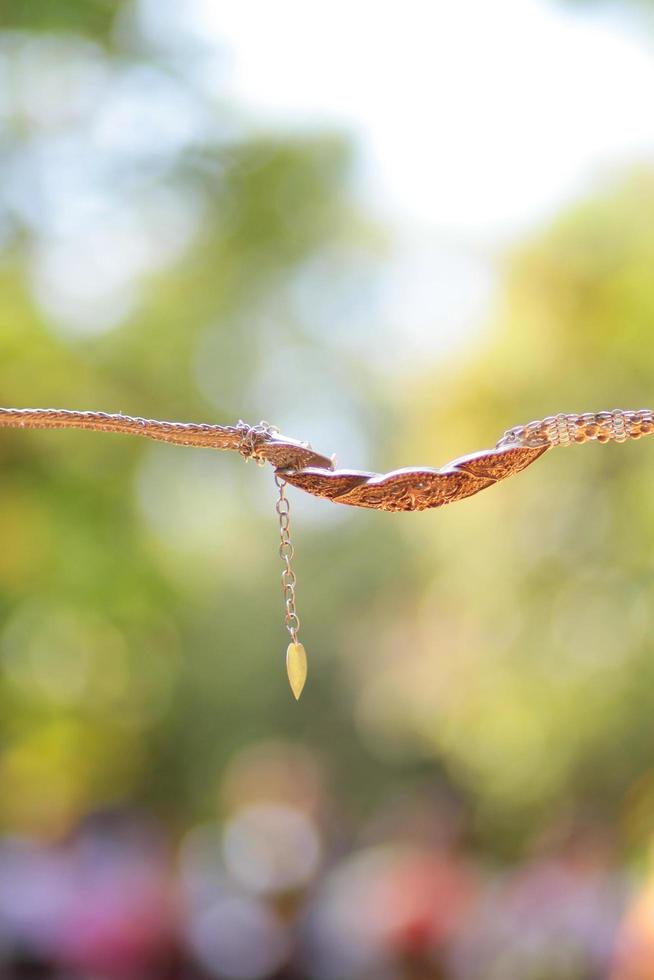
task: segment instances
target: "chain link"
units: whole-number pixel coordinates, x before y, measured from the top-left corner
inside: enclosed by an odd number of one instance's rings
[[[276,509],[279,520],[280,536],[279,554],[284,566],[281,576],[283,597],[285,606],[285,625],[294,644],[298,642],[297,637],[300,626],[300,621],[296,611],[295,596],[297,579],[291,563],[295,553],[290,534],[290,504],[285,492],[286,482],[280,475],[275,475],[275,482],[279,491]]]

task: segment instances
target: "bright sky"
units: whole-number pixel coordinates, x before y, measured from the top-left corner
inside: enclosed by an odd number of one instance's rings
[[[361,183],[376,209],[404,222],[415,221],[484,239],[515,234],[589,187],[589,183],[610,169],[654,153],[654,39],[640,38],[615,21],[576,13],[558,0],[357,0],[231,0],[195,0],[187,6],[171,8],[205,38],[225,42],[230,52],[229,91],[266,120],[288,124],[344,124],[352,130],[362,149]],[[144,6],[161,21],[162,0],[145,0]]]
[[[593,188],[604,176],[654,155],[654,37],[641,36],[615,18],[581,13],[562,0],[290,0],[137,0],[140,23],[155,44],[171,45],[173,55],[195,82],[238,109],[257,126],[279,130],[345,128],[356,142],[360,196],[373,214],[378,214],[391,242],[373,308],[365,308],[365,322],[374,325],[380,369],[392,372],[440,356],[486,324],[496,284],[492,259],[503,246]],[[160,228],[172,228],[175,248],[192,237],[197,215],[193,202],[152,200],[146,229],[142,201],[135,216],[132,201],[123,201],[124,217],[114,201],[110,213],[94,210],[98,162],[95,156],[105,143],[113,153],[146,152],[193,136],[192,111],[162,74],[124,70],[106,105],[99,105],[94,138],[53,145],[44,166],[52,196],[50,212],[64,218],[58,237],[50,235],[35,253],[33,279],[41,304],[72,333],[107,330],[127,316],[138,299],[137,281],[144,270],[166,259],[167,240]],[[335,315],[324,299],[325,314],[344,329],[323,331],[342,342],[371,344],[355,313]],[[40,108],[43,71],[33,74]],[[67,100],[47,96],[44,104],[47,111]],[[33,51],[31,65],[43,63],[38,51]]]

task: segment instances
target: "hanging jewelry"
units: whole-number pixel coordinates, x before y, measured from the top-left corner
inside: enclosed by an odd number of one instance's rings
[[[285,493],[286,481],[276,473],[275,482],[279,491],[276,510],[279,519],[280,533],[279,553],[284,566],[281,576],[283,597],[285,608],[285,626],[291,638],[286,654],[286,668],[290,687],[295,699],[299,700],[307,678],[307,658],[303,644],[298,641],[300,622],[296,609],[295,596],[297,579],[291,563],[295,553],[290,534],[290,503]]]
[[[291,638],[286,655],[287,676],[295,699],[299,699],[307,677],[307,653],[298,638],[300,624],[295,605],[296,577],[291,564],[294,553],[290,535],[290,505],[285,493],[287,484],[319,497],[341,504],[387,511],[416,511],[439,507],[472,495],[526,468],[553,447],[591,442],[622,442],[654,433],[654,411],[646,409],[577,414],[558,414],[507,430],[495,447],[460,457],[438,469],[430,467],[401,468],[385,474],[336,468],[335,457],[327,457],[313,450],[308,443],[289,438],[265,421],[253,427],[242,421],[230,426],[202,423],[182,423],[115,414],[57,409],[0,408],[0,428],[42,429],[75,428],[107,432],[120,432],[174,444],[236,451],[261,465],[272,464],[279,493],[276,507],[280,528],[279,554],[283,562],[282,587],[285,609],[285,624]]]

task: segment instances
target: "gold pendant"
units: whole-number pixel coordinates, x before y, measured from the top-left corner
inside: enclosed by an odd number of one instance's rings
[[[286,656],[286,664],[288,679],[293,694],[296,700],[299,700],[307,678],[307,659],[305,649],[302,643],[291,642],[288,646]]]

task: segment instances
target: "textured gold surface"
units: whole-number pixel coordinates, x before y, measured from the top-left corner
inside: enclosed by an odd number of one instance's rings
[[[378,474],[361,471],[340,469],[336,470],[330,470],[322,468],[308,467],[303,469],[286,471],[282,474],[286,482],[313,495],[333,500],[362,484],[376,478]]]
[[[453,461],[450,466],[476,476],[483,476],[495,482],[502,480],[521,471],[541,456],[549,447],[512,446],[504,448],[481,451],[476,453],[460,457]]]
[[[499,447],[516,444],[553,446],[579,444],[591,441],[597,441],[603,443],[610,441],[624,442],[628,439],[637,439],[654,432],[654,414],[649,408],[636,411],[616,409],[597,413],[571,414],[559,414],[508,429],[498,443]]]
[[[277,467],[292,466],[296,467],[311,466],[332,467],[331,459],[313,451],[307,444],[279,435],[256,431],[259,427],[249,427],[245,423],[235,426],[222,426],[213,424],[174,422],[132,417],[126,415],[56,409],[16,409],[0,408],[0,427],[39,429],[73,428],[141,436],[150,439],[184,446],[212,448],[242,452],[245,436],[251,434],[251,451],[247,455],[255,455]]]
[[[654,412],[647,410],[555,415],[507,430],[494,448],[461,457],[440,468],[403,468],[384,474],[334,468],[333,459],[315,452],[308,444],[283,436],[265,422],[252,427],[241,421],[234,426],[152,420],[116,414],[48,409],[0,409],[0,427],[23,428],[77,428],[131,434],[179,445],[234,450],[246,457],[271,463],[280,479],[312,495],[348,505],[390,511],[415,511],[438,507],[468,497],[524,469],[553,446],[578,444],[594,440],[601,442],[635,439],[654,432]]]
[[[299,700],[307,678],[307,659],[304,644],[291,642],[288,646],[286,656],[286,664],[288,679],[291,690],[296,700]]]
[[[490,485],[491,481],[471,476],[462,472],[454,471],[447,473],[421,468],[405,468],[380,476],[356,487],[348,493],[335,498],[340,503],[389,511],[405,511],[422,510],[439,506],[469,496]]]
[[[345,504],[388,511],[416,511],[438,507],[472,495],[523,469],[542,455],[548,447],[509,446],[505,448],[489,450],[459,458],[439,470],[427,468],[403,468],[383,475],[342,470],[331,471],[315,468],[286,472],[283,477],[287,482],[312,494]]]

